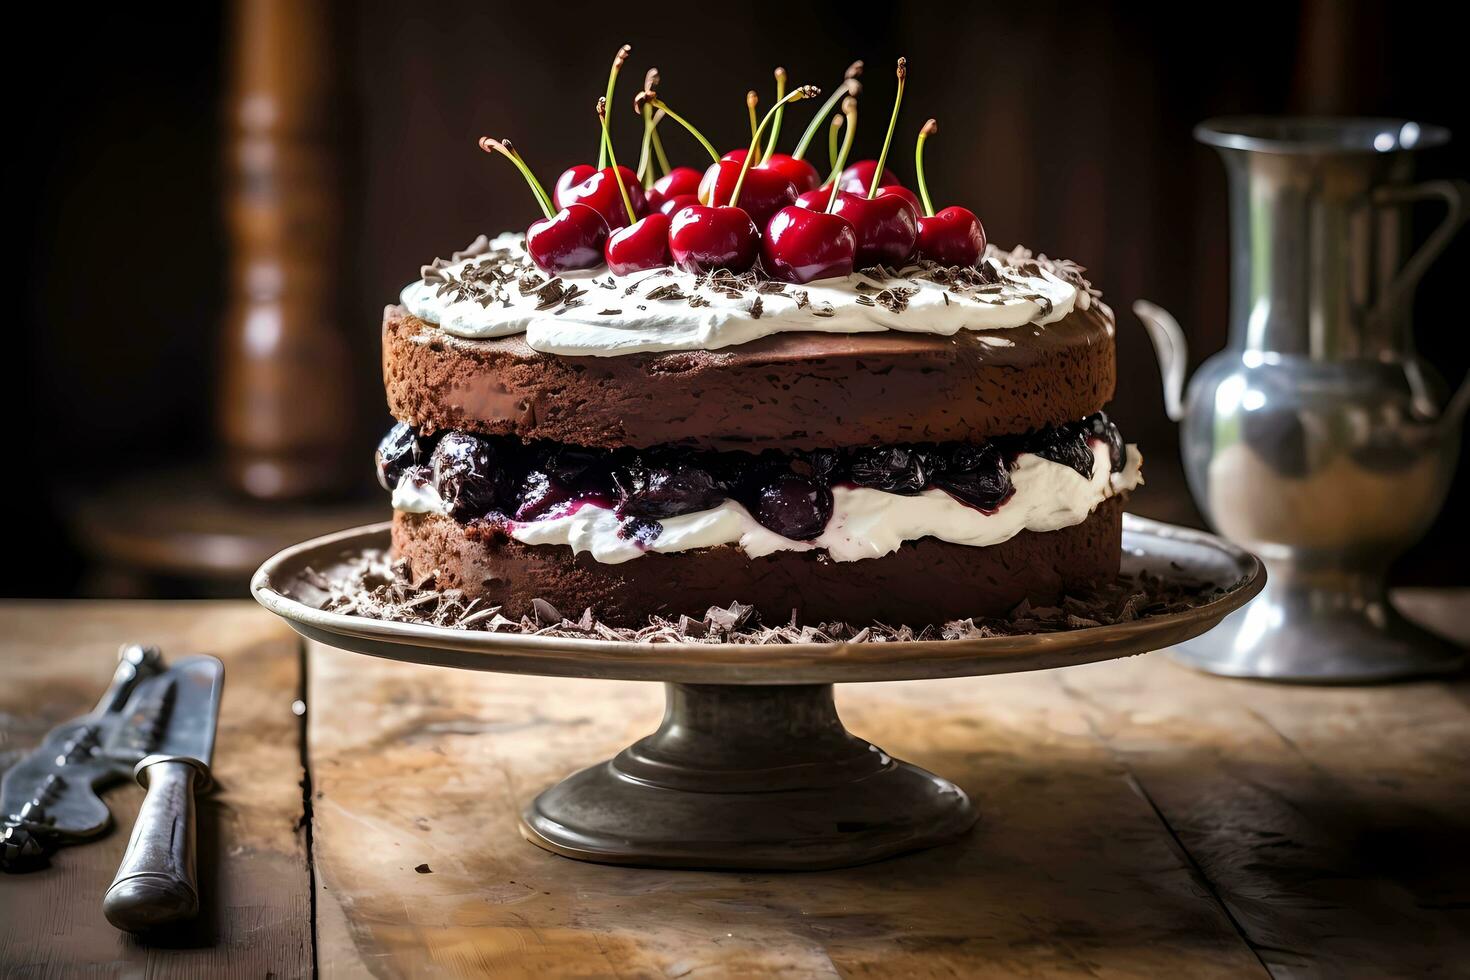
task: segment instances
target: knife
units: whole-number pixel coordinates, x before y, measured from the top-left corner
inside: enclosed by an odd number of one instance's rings
[[[110,826],[110,813],[96,792],[103,786],[125,777],[137,761],[136,757],[110,755],[105,746],[136,753],[148,741],[155,723],[143,712],[125,710],[139,688],[163,672],[162,656],[157,648],[125,643],[119,651],[119,662],[106,692],[91,713],[56,726],[40,746],[7,771],[0,783],[0,870],[22,871],[41,865],[56,846],[92,839]]]
[[[223,664],[214,657],[199,656],[183,659],[133,697],[139,703],[137,716],[118,731],[118,744],[111,747],[115,758],[146,751],[133,768],[134,777],[148,790],[116,877],[103,898],[103,911],[108,921],[121,930],[140,932],[192,918],[200,908],[196,880],[195,794],[207,790],[212,782],[210,770],[223,678]]]

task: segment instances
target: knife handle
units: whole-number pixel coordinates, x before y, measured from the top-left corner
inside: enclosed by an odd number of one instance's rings
[[[121,930],[139,932],[192,918],[200,907],[196,883],[195,790],[204,788],[209,782],[209,770],[202,762],[188,757],[155,755],[144,758],[135,769],[135,777],[148,789],[117,876],[104,897],[103,910],[108,921]]]

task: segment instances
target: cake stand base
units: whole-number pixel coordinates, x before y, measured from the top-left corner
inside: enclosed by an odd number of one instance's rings
[[[951,841],[969,830],[976,814],[965,792],[944,779],[895,758],[845,730],[837,715],[831,684],[750,686],[668,683],[666,714],[659,729],[604,763],[582,770],[542,793],[523,812],[521,830],[527,840],[562,856],[597,862],[683,868],[813,870],[861,864]]]

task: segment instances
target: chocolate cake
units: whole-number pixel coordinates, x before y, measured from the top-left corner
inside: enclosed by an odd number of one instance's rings
[[[978,219],[964,208],[935,209],[899,186],[879,160],[844,167],[845,148],[823,187],[801,150],[788,157],[760,144],[766,117],[747,152],[654,181],[651,155],[637,169],[571,167],[548,196],[517,151],[502,141],[481,140],[521,168],[546,215],[523,235],[501,235],[429,264],[383,316],[383,368],[389,411],[398,421],[378,449],[378,476],[394,501],[393,549],[419,580],[497,605],[510,617],[527,615],[538,598],[572,615],[588,608],[606,624],[637,627],[652,617],[702,616],[710,606],[751,605],[766,622],[879,621],[916,627],[1004,613],[1026,600],[1036,606],[1117,576],[1123,496],[1140,482],[1141,459],[1103,412],[1115,382],[1114,317],[1074,263],[987,246]],[[663,104],[650,89],[638,97],[647,127]],[[850,96],[844,105],[849,139],[857,118]],[[813,97],[809,85],[780,101]]]

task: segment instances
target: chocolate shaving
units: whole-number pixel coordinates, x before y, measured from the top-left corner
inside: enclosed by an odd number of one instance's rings
[[[303,587],[290,597],[321,609],[371,619],[485,632],[591,638],[636,643],[735,643],[740,644],[867,643],[952,640],[1062,632],[1120,623],[1188,610],[1206,604],[1234,589],[1180,578],[1167,580],[1145,571],[1137,576],[1122,576],[1099,588],[1067,595],[1055,606],[1033,606],[1024,600],[1003,617],[970,618],[917,628],[877,623],[853,624],[838,622],[801,623],[794,615],[785,623],[765,626],[751,606],[738,602],[709,608],[700,620],[684,615],[675,620],[654,616],[641,628],[613,626],[600,621],[589,608],[573,621],[544,599],[533,599],[532,615],[515,619],[505,616],[499,606],[476,599],[466,599],[458,589],[436,590],[433,574],[413,580],[406,563],[381,552],[368,552],[325,574],[309,568],[302,572]]]
[[[677,300],[687,298],[677,283],[670,283],[655,288],[645,295],[646,300]]]
[[[764,305],[761,296],[757,295],[752,302],[749,308],[749,313],[753,319],[760,319],[763,313]]]

